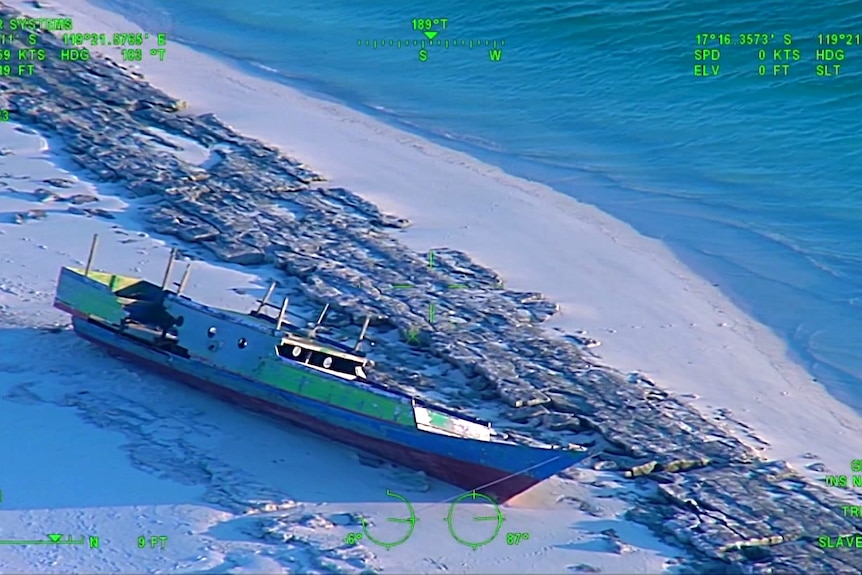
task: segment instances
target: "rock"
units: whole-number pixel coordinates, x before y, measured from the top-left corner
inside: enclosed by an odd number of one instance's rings
[[[578,335],[568,334],[564,336],[565,338],[579,346],[587,349],[597,347],[601,345],[601,343],[599,340],[589,337],[585,335]]]
[[[551,431],[568,431],[577,432],[586,430],[579,418],[573,415],[562,413],[549,413],[549,416],[545,418],[544,423]]]
[[[398,229],[403,229],[409,227],[412,223],[407,219],[385,214],[382,214],[379,220],[380,225],[384,227]]]
[[[497,390],[500,396],[506,403],[515,408],[536,406],[550,403],[550,399],[544,394],[523,385],[508,381],[504,381],[497,386]]]
[[[652,461],[647,463],[633,468],[625,473],[626,477],[636,477],[651,474],[656,468],[659,463]]]
[[[345,526],[362,526],[362,518],[358,515],[351,513],[336,513],[328,516],[328,520],[334,525]]]
[[[69,188],[75,185],[74,180],[63,178],[52,178],[48,179],[42,181],[56,188]]]
[[[615,530],[611,528],[612,529],[606,529],[600,532],[605,538],[605,539],[611,552],[618,554],[623,554],[632,552],[635,549],[630,545],[623,542]]]
[[[467,385],[472,389],[476,391],[483,391],[488,389],[492,389],[493,382],[487,378],[479,376],[468,379]]]
[[[47,203],[53,201],[60,200],[61,198],[59,195],[43,188],[38,188],[33,192],[38,201],[43,203]]]
[[[76,194],[65,199],[74,205],[77,205],[99,201],[98,197],[88,194]]]
[[[573,565],[567,566],[567,571],[570,573],[591,573],[602,573],[601,569],[584,563]]]
[[[112,220],[116,218],[113,212],[102,208],[89,208],[87,211],[94,216]]]
[[[253,247],[235,243],[230,245],[222,245],[216,244],[212,249],[215,255],[220,259],[228,263],[243,265],[247,266],[252,265],[259,265],[265,261],[265,255],[259,250]]]
[[[508,419],[516,423],[525,423],[531,419],[549,414],[548,409],[541,405],[535,405],[531,406],[527,406],[511,409],[505,412],[507,419]]]
[[[545,396],[549,399],[552,409],[559,412],[573,414],[583,413],[587,410],[583,408],[588,404],[585,402],[579,402],[575,399],[577,395],[568,394],[564,395],[559,393],[549,391],[545,391]]]
[[[27,221],[34,220],[39,220],[47,218],[47,211],[40,209],[34,209],[23,212],[19,212],[13,215],[13,222],[17,224],[22,224]]]

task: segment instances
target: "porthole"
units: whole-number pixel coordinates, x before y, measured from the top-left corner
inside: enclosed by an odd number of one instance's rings
[[[208,337],[211,338],[215,337],[217,331],[215,327],[210,327],[207,332]]]
[[[326,357],[323,362],[323,367],[328,369],[329,368],[331,367],[332,363],[332,358],[330,357]]]
[[[208,345],[208,350],[212,352],[213,352],[217,351],[218,347],[218,344],[214,342]]]
[[[243,349],[247,347],[247,340],[244,338],[240,338],[237,343],[237,345],[239,349]]]
[[[294,346],[292,350],[292,356],[295,357],[299,357],[302,352],[302,348],[298,346]]]
[[[179,327],[180,325],[181,327],[184,323],[184,317],[182,316],[178,316],[175,321],[174,324]]]

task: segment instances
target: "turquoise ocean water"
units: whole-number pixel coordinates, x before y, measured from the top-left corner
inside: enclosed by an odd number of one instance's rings
[[[788,340],[807,368],[840,400],[862,410],[862,99],[862,42],[862,2],[844,0],[821,5],[761,0],[757,3],[654,0],[564,2],[547,0],[404,3],[391,0],[300,2],[293,0],[115,0],[107,4],[149,28],[242,63],[270,77],[322,93],[503,167],[511,173],[538,180],[629,222],[643,234],[663,239],[694,269],[718,285],[744,309]],[[491,62],[486,47],[430,47],[428,61],[419,62],[418,47],[365,47],[364,40],[422,40],[410,21],[420,18],[449,19],[435,40],[505,41],[501,62]],[[735,44],[698,46],[697,34],[730,34]],[[720,48],[720,61],[695,62],[696,48]],[[817,49],[844,50],[844,60],[815,61]],[[838,45],[818,45],[818,34],[852,34]],[[720,65],[717,77],[697,77],[693,68],[697,64]],[[739,34],[766,34],[767,45],[742,45]],[[816,64],[840,64],[837,76],[817,76]],[[785,59],[785,49],[799,50],[799,60]]]

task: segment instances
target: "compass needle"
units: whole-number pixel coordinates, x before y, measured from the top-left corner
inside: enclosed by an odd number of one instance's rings
[[[387,551],[407,541],[412,536],[417,520],[412,504],[404,497],[387,489],[386,495],[402,501],[407,507],[409,514],[408,518],[390,517],[386,518],[386,522],[400,524],[409,524],[408,530],[401,538],[394,541],[382,541],[374,537],[369,531],[369,523],[363,518],[362,523],[363,531],[368,540],[375,544],[385,548]]]
[[[491,543],[498,535],[505,519],[498,505],[493,499],[488,496],[474,490],[466,493],[455,499],[450,503],[449,513],[446,519],[450,533],[457,542],[469,547],[475,551],[480,547]],[[456,533],[454,522],[456,508],[460,502],[470,499],[474,503],[483,500],[494,507],[495,515],[491,516],[487,515],[478,515],[471,518],[476,522],[484,522],[495,521],[496,525],[492,533],[486,539],[479,541],[469,541],[464,539]]]

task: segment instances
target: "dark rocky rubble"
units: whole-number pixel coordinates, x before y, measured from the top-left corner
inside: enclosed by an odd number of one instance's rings
[[[429,268],[426,255],[411,253],[398,242],[393,231],[409,225],[344,189],[328,187],[319,176],[274,148],[236,133],[212,115],[188,116],[177,102],[105,58],[95,57],[80,63],[51,59],[38,63],[38,76],[0,76],[0,106],[11,110],[14,118],[41,132],[58,136],[72,159],[100,181],[120,183],[132,197],[149,197],[144,217],[152,230],[207,249],[222,261],[242,265],[271,264],[297,280],[298,289],[314,301],[333,303],[337,322],[353,333],[368,312],[376,316],[368,340],[376,341],[374,377],[392,385],[408,387],[466,409],[494,407],[515,439],[582,443],[597,447],[595,466],[614,470],[651,490],[629,514],[666,540],[689,550],[695,559],[683,565],[690,572],[785,573],[860,573],[861,552],[844,549],[821,550],[815,537],[860,532],[862,521],[841,516],[840,500],[780,462],[764,460],[724,428],[644,378],[627,376],[598,363],[584,348],[598,343],[582,334],[557,337],[540,325],[557,309],[539,294],[508,291],[494,272],[476,265],[463,253],[443,248],[435,250],[435,267]],[[204,167],[188,164],[169,151],[170,143],[149,144],[152,127],[196,141],[208,148],[218,145],[217,160]],[[18,16],[0,4],[0,19]],[[407,281],[415,289],[395,290],[391,285]],[[436,306],[436,322],[428,322],[428,305]],[[43,41],[60,49],[59,42],[43,33]],[[415,360],[438,371],[414,369]],[[395,329],[401,334],[400,341],[388,337]]]

